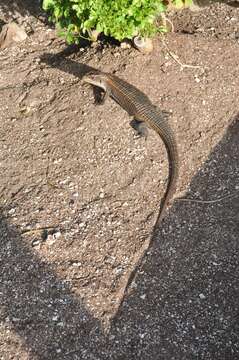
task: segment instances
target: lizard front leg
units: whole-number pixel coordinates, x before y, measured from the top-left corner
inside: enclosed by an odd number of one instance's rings
[[[109,90],[107,90],[105,91],[97,87],[94,87],[93,89],[95,101],[95,103],[99,105],[103,105],[108,98],[109,96]]]
[[[136,132],[139,136],[140,137],[144,137],[145,139],[146,140],[148,136],[148,129],[146,123],[143,121],[138,120],[133,117],[132,116],[130,123],[131,126]]]

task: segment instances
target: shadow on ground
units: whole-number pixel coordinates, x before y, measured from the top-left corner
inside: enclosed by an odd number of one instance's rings
[[[77,62],[67,58],[66,57],[71,54],[71,46],[66,46],[62,51],[56,54],[45,53],[40,57],[42,62],[50,66],[51,67],[55,67],[69,74],[71,74],[80,79],[87,73],[93,71],[97,70],[85,64]]]
[[[21,350],[25,349],[31,359],[56,359],[61,358],[64,351],[64,358],[67,358],[67,352],[76,347],[80,338],[80,347],[82,352],[86,351],[90,354],[92,345],[91,340],[97,334],[101,332],[99,322],[88,313],[80,299],[76,299],[72,294],[66,282],[62,281],[54,274],[54,264],[50,265],[42,261],[28,248],[24,244],[24,237],[22,238],[16,228],[10,225],[6,219],[1,213],[0,217],[1,247],[1,254],[0,258],[1,266],[1,290],[0,294],[1,312],[1,320],[6,328],[16,333],[22,339],[21,344]],[[8,347],[12,349],[14,354],[17,348],[16,344],[9,342]],[[11,359],[9,354],[2,352],[1,359]]]
[[[113,323],[108,336],[104,335],[99,321],[90,314],[82,300],[75,297],[67,284],[54,274],[54,264],[46,264],[30,249],[24,245],[24,239],[3,215],[3,209],[0,222],[1,240],[1,286],[0,299],[2,310],[1,319],[5,327],[18,335],[22,341],[21,350],[25,349],[31,359],[159,359],[167,360],[178,359],[237,359],[239,354],[239,281],[238,241],[239,237],[239,197],[235,196],[213,204],[175,202],[158,233],[154,235],[153,245],[146,258],[134,285]],[[193,179],[191,185],[191,193],[206,199],[218,198],[224,195],[238,190],[239,170],[238,158],[239,148],[238,138],[239,130],[238,116],[231,124],[223,139],[214,149],[205,165]],[[79,77],[92,68],[65,59],[62,63],[57,61],[56,66]],[[9,341],[8,345],[14,355],[17,346]],[[3,359],[9,359],[9,353],[2,353]]]
[[[208,6],[216,2],[221,3],[225,3],[230,6],[235,7],[239,7],[238,1],[236,0],[197,0],[194,2],[200,6]]]
[[[22,16],[31,15],[37,17],[38,17],[41,12],[43,12],[41,8],[41,5],[42,1],[40,0],[16,0],[12,1],[6,0],[1,0],[0,8],[3,14],[7,16],[9,13],[14,14],[19,14]]]
[[[239,113],[229,127],[227,132],[219,144],[214,149],[205,165],[193,179],[190,186],[191,192],[204,199],[215,199],[237,191],[234,197],[210,204],[176,202],[158,234],[154,234],[153,245],[136,280],[136,289],[123,305],[110,334],[120,341],[116,347],[114,341],[111,346],[117,348],[115,358],[144,359],[237,359],[239,354],[239,260],[238,256],[239,244],[239,163],[238,159],[239,147],[238,137],[239,133]]]

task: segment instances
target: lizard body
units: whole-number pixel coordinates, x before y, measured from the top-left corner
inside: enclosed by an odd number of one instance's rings
[[[172,130],[168,122],[168,114],[161,110],[151,103],[150,99],[141,91],[132,85],[112,74],[102,72],[98,73],[91,73],[87,74],[83,77],[83,81],[90,84],[98,87],[104,90],[104,95],[102,99],[103,103],[108,96],[113,98],[124,110],[126,110],[132,119],[131,126],[141,135],[147,136],[147,125],[155,131],[156,131],[163,141],[167,151],[169,163],[169,173],[167,187],[165,194],[161,202],[160,211],[157,219],[155,225],[156,228],[165,214],[165,211],[175,191],[178,177],[178,154],[176,141]]]

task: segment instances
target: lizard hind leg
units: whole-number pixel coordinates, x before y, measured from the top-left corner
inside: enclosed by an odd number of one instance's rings
[[[147,126],[144,121],[136,120],[138,119],[133,118],[130,122],[131,127],[135,130],[139,137],[144,137],[145,139],[146,140],[148,136],[148,130]]]

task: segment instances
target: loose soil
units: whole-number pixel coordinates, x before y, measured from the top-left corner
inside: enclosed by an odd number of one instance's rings
[[[0,17],[3,22],[15,19],[25,27],[29,35],[27,41],[0,51],[0,172],[1,289],[0,359],[51,359],[239,359],[238,301],[239,293],[238,253],[239,225],[239,173],[238,154],[239,115],[238,102],[239,80],[239,9],[225,4],[214,4],[197,13],[187,10],[171,16],[176,32],[154,39],[154,51],[149,55],[142,55],[134,49],[123,49],[115,45],[102,43],[93,46],[67,47],[52,28],[45,24],[44,15],[29,2],[18,2],[12,7],[4,2],[0,7]],[[91,67],[112,72],[135,85],[148,95],[154,104],[171,113],[170,122],[177,138],[180,155],[180,177],[176,196],[212,200],[235,194],[220,201],[207,204],[179,201],[175,200],[160,228],[152,234],[153,227],[167,180],[168,162],[162,141],[151,131],[147,141],[137,138],[129,124],[128,115],[111,99],[103,106],[96,106],[91,88],[82,84],[81,78]],[[142,265],[122,303],[126,281],[150,238],[153,245],[144,256]],[[190,64],[196,67],[183,67],[179,64]]]

